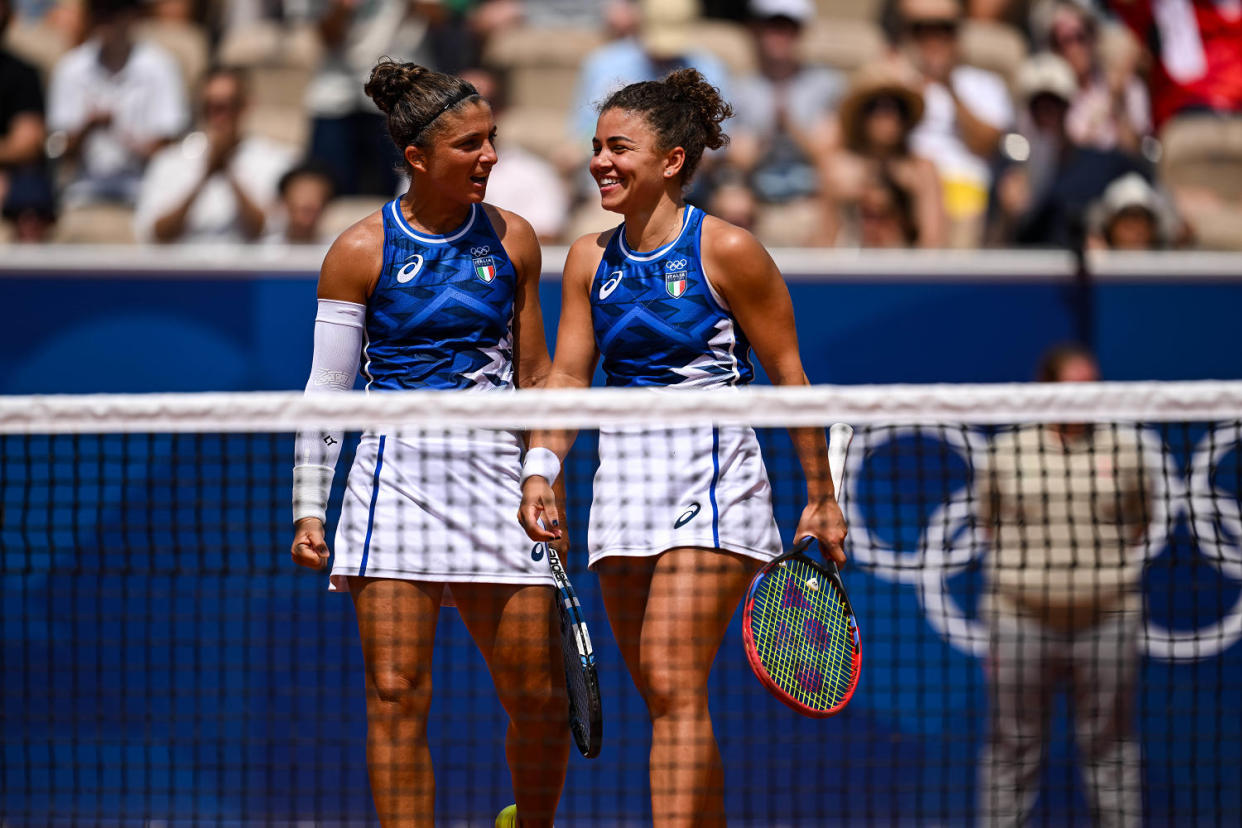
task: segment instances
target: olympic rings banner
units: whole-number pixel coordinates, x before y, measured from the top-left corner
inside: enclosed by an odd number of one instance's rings
[[[947,642],[964,654],[982,658],[987,652],[987,632],[975,615],[964,608],[949,581],[980,565],[989,548],[978,521],[978,503],[972,491],[977,475],[987,466],[989,436],[982,429],[945,427],[858,428],[847,464],[847,481],[843,502],[850,533],[848,543],[853,565],[877,578],[914,588],[926,622]],[[1196,611],[1193,622],[1172,627],[1149,612],[1142,642],[1148,657],[1170,661],[1195,661],[1215,658],[1242,639],[1242,513],[1237,487],[1242,437],[1238,423],[1149,426],[1138,431],[1152,498],[1149,527],[1128,554],[1151,565],[1168,555],[1173,544],[1187,546],[1220,580],[1220,594],[1237,596],[1213,619],[1210,612]],[[1160,429],[1181,431],[1187,427],[1203,432],[1181,457],[1167,442]],[[866,504],[898,502],[913,495],[931,502],[929,506],[911,502],[910,510],[930,513],[911,518],[899,509],[869,510]],[[903,485],[892,468],[903,461],[917,465],[918,491],[902,491]],[[1159,608],[1165,584],[1160,584],[1147,603]],[[919,527],[913,534],[893,533],[894,525]],[[866,491],[865,501],[855,493]]]

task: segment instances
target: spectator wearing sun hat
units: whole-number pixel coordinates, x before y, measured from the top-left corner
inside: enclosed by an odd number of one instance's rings
[[[947,222],[936,165],[912,151],[912,136],[925,114],[925,101],[915,71],[901,60],[885,60],[864,66],[854,74],[839,109],[841,147],[827,154],[823,164],[824,188],[838,226],[837,245],[862,245],[867,237],[867,222],[881,219],[894,220],[908,229],[905,235],[908,246],[941,247],[946,242]],[[884,217],[871,214],[880,203],[890,212]]]
[[[1181,224],[1168,199],[1138,173],[1128,173],[1111,183],[1100,198],[1089,209],[1088,217],[1092,247],[1116,250],[1154,250],[1169,247],[1177,238]]]
[[[1084,243],[1088,205],[1103,194],[1109,184],[1127,173],[1147,174],[1137,159],[1117,150],[1102,150],[1077,144],[1067,130],[1067,113],[1078,87],[1073,70],[1065,60],[1049,52],[1031,56],[1019,69],[1016,84],[1019,98],[1024,105],[1020,120],[1022,136],[1008,143],[1009,156],[998,175],[991,203],[989,242],[1000,245],[1076,248]]]

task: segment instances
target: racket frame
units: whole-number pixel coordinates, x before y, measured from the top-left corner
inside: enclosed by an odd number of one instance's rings
[[[745,600],[743,618],[743,637],[747,659],[755,675],[773,696],[800,714],[814,718],[828,718],[840,712],[852,698],[861,673],[862,655],[859,631],[856,618],[836,565],[829,557],[822,563],[804,553],[814,539],[808,537],[802,539],[791,549],[766,564],[753,578]],[[852,638],[851,681],[842,698],[832,707],[826,710],[811,707],[797,700],[773,680],[760,658],[752,630],[754,596],[766,577],[793,560],[805,564],[819,575],[829,580],[838,591],[852,624]]]
[[[566,663],[566,693],[570,706],[570,728],[576,747],[585,758],[593,758],[599,755],[602,742],[602,705],[595,656],[589,633],[578,599],[558,554],[551,545],[544,543],[545,550],[557,591],[556,598],[562,638],[570,630],[580,662],[573,667]],[[590,703],[587,711],[578,711],[570,688],[569,669],[578,669],[582,672]]]
[[[744,602],[743,629],[746,656],[755,675],[775,697],[799,713],[813,718],[828,718],[841,711],[852,697],[861,673],[862,656],[860,635],[856,617],[836,564],[829,556],[825,555],[822,563],[804,553],[816,539],[809,536],[796,540],[793,548],[770,561],[753,577]],[[752,630],[754,595],[767,576],[780,567],[795,559],[828,579],[837,590],[852,623],[853,654],[851,682],[841,700],[827,711],[812,708],[793,698],[772,679],[759,656]],[[829,427],[828,462],[834,489],[834,496],[839,502],[842,496],[846,457],[854,434],[853,428],[847,424],[838,422]]]

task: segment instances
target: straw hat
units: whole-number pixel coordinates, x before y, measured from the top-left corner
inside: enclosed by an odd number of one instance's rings
[[[646,53],[657,60],[665,60],[683,56],[692,47],[694,26],[700,15],[699,0],[644,0],[641,4],[641,18],[639,38]]]
[[[901,102],[909,115],[909,126],[911,130],[922,119],[924,108],[924,99],[922,93],[908,81],[898,65],[886,61],[864,65],[852,75],[849,87],[838,109],[842,130],[847,146],[854,151],[859,151],[861,140],[863,109],[868,101],[880,96],[892,97]]]

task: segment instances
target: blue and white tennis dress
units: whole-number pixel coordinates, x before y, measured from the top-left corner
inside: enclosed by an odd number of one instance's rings
[[[588,541],[591,564],[606,556],[648,556],[682,546],[717,548],[768,561],[782,550],[771,507],[771,489],[755,433],[748,427],[688,427],[669,422],[667,429],[602,429],[600,436],[600,464],[595,480]],[[700,251],[703,212],[687,204],[677,239],[647,254],[628,249],[622,224],[609,241],[590,288],[594,335],[608,386],[709,387],[725,390],[749,383],[754,376],[748,339],[704,273]]]
[[[348,479],[336,539],[331,588],[347,590],[347,575],[455,583],[464,582],[553,584],[546,561],[532,558],[532,543],[515,520],[520,502],[520,440],[510,431],[446,429],[433,432],[402,430],[367,431],[362,437]],[[414,230],[403,217],[398,199],[383,207],[384,245],[381,274],[367,305],[362,366],[368,390],[437,389],[453,392],[503,392],[514,387],[512,326],[517,274],[481,205],[474,205],[464,225],[447,235],[428,235]]]

